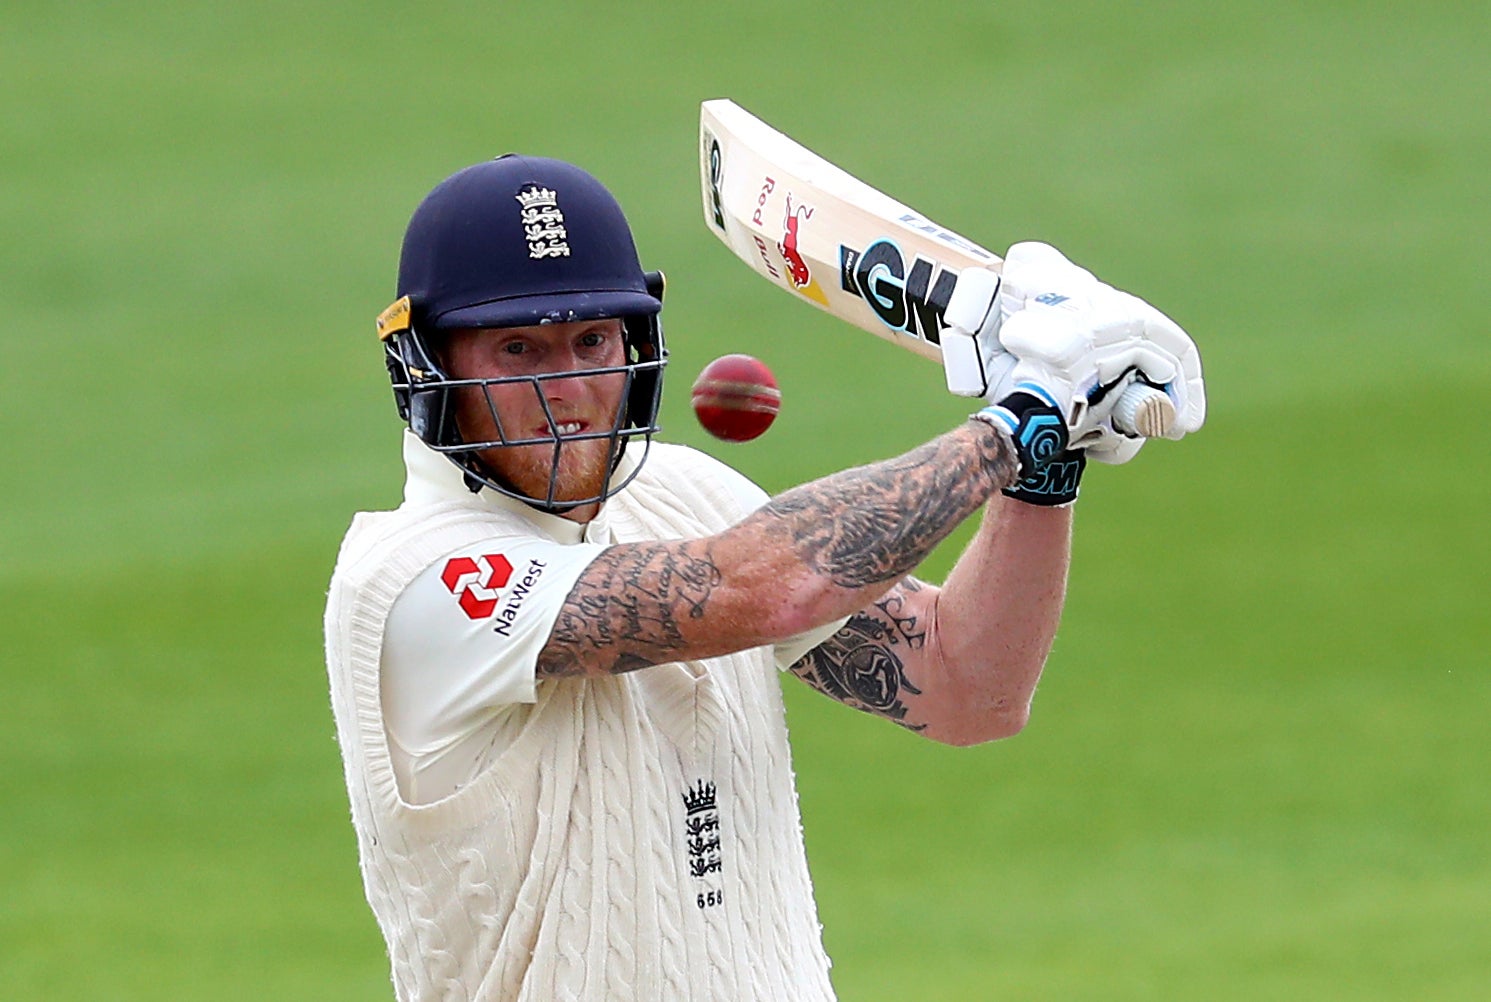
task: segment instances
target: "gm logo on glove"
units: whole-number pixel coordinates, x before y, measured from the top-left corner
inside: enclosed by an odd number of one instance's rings
[[[1027,417],[1019,430],[1019,443],[1024,453],[1029,456],[1035,469],[1043,467],[1063,451],[1068,443],[1065,425],[1061,418],[1053,414],[1035,414]]]

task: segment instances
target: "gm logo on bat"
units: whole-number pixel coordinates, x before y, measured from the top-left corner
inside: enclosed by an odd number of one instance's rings
[[[939,346],[945,311],[957,283],[958,273],[920,255],[915,257],[908,269],[900,246],[888,238],[879,238],[862,251],[840,244],[840,278],[843,291],[862,298],[883,324],[892,329]]]

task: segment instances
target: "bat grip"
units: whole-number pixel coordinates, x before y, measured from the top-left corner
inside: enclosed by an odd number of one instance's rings
[[[1112,413],[1112,420],[1115,428],[1122,432],[1147,438],[1164,437],[1173,425],[1176,415],[1174,404],[1165,392],[1142,382],[1136,382],[1127,387],[1121,395]]]

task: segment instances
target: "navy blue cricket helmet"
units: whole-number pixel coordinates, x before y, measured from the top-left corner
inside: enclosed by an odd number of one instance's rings
[[[664,283],[661,273],[641,270],[630,227],[617,200],[597,179],[574,165],[553,159],[509,155],[464,168],[437,185],[416,209],[405,233],[399,265],[397,300],[377,318],[399,414],[419,438],[461,468],[472,491],[488,487],[551,512],[606,498],[626,485],[613,479],[601,496],[555,505],[553,476],[547,498],[534,498],[517,491],[481,463],[478,453],[488,449],[545,442],[554,444],[554,469],[558,469],[558,428],[550,428],[553,438],[464,442],[454,418],[454,387],[528,381],[541,398],[543,375],[480,380],[452,380],[440,365],[439,332],[467,328],[497,328],[620,318],[627,350],[625,366],[590,371],[594,375],[627,373],[625,404],[613,427],[580,437],[612,439],[613,471],[630,439],[641,437],[646,449],[658,427],[662,372],[667,356],[660,319]]]

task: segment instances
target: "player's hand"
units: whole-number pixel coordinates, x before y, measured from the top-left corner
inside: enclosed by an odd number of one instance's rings
[[[1101,282],[1045,243],[1020,243],[1011,247],[1005,261],[1000,299],[999,345],[1022,360],[1038,361],[1054,368],[1073,381],[1071,420],[1074,446],[1086,448],[1112,439],[1111,410],[1126,384],[1138,378],[1165,391],[1175,406],[1176,417],[1165,437],[1177,440],[1203,426],[1205,415],[1205,396],[1199,351],[1184,329],[1145,301]],[[1097,438],[1087,437],[1095,430],[1102,430]]]
[[[1106,285],[1046,244],[1020,243],[1009,249],[1002,277],[983,270],[965,269],[944,315],[949,326],[942,343],[950,390],[997,401],[1014,381],[1035,381],[1051,390],[1067,421],[1072,447],[1089,450],[1092,458],[1119,463],[1133,457],[1142,442],[1112,427],[1112,407],[1129,384],[1140,379],[1167,392],[1177,416],[1166,436],[1177,439],[1201,427],[1206,410],[1199,354],[1184,330],[1144,301]]]

